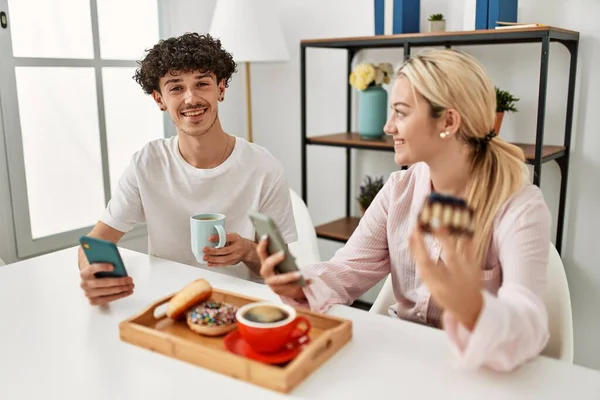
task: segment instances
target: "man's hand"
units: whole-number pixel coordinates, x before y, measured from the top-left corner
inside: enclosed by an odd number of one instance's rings
[[[133,282],[131,277],[119,278],[96,278],[94,274],[98,272],[109,272],[114,270],[113,264],[94,264],[90,265],[81,247],[79,247],[78,256],[78,264],[81,280],[80,285],[89,301],[93,305],[102,305],[133,294]],[[88,236],[110,241],[116,244],[121,238],[125,234],[99,221],[88,235]]]
[[[115,278],[96,278],[94,274],[98,272],[109,272],[115,270],[112,264],[90,264],[85,260],[80,260],[80,275],[81,281],[80,286],[83,290],[91,305],[102,305],[133,294],[134,285],[131,277]]]
[[[203,248],[205,254],[204,259],[208,267],[221,267],[235,265],[242,262],[255,272],[258,272],[259,266],[259,260],[256,251],[256,243],[250,240],[243,238],[238,233],[228,233],[226,239],[226,243],[224,247],[220,249],[208,247]],[[214,235],[209,238],[209,241],[218,243],[219,239],[218,235]]]

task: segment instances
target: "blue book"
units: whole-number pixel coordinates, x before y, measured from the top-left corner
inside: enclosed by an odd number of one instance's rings
[[[476,3],[475,27],[476,30],[483,29],[488,29],[488,20],[489,0],[477,0]]]
[[[374,0],[374,4],[375,30],[375,35],[384,35],[384,24],[385,16],[384,18],[385,10],[385,0]]]
[[[488,23],[488,29],[494,29],[497,25],[497,21],[508,22],[517,22],[518,12],[518,0],[489,0]]]
[[[394,0],[393,15],[393,34],[410,33],[420,33],[420,0]]]

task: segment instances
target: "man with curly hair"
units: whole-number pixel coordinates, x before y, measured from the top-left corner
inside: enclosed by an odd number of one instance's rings
[[[190,246],[190,216],[199,213],[221,213],[226,215],[227,242],[224,248],[205,248],[205,265],[235,276],[252,280],[261,280],[258,271],[260,264],[257,255],[254,229],[247,213],[256,210],[274,218],[287,244],[297,239],[289,191],[282,166],[265,148],[225,133],[219,120],[218,103],[224,101],[225,93],[236,65],[231,55],[221,47],[220,41],[208,35],[189,33],[179,37],[162,40],[148,51],[136,72],[134,77],[146,94],[151,95],[160,109],[167,112],[177,128],[177,136],[152,141],[134,154],[128,167],[122,175],[107,207],[97,224],[89,235],[116,243],[137,224],[147,223],[149,253],[159,257],[192,265],[204,266],[196,261]],[[104,304],[129,295],[134,291],[132,278],[94,278],[95,273],[113,269],[111,264],[89,264],[80,248],[79,263],[82,287],[91,304]]]

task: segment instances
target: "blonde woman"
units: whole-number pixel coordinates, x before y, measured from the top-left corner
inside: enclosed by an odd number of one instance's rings
[[[294,274],[274,275],[274,267],[282,260],[280,254],[267,257],[265,237],[257,248],[261,262],[261,274],[268,285],[288,303],[307,306],[322,313],[334,304],[349,304],[391,273],[396,304],[389,310],[391,316],[445,329],[463,367],[476,368],[483,366],[498,370],[510,370],[539,354],[545,346],[549,337],[546,308],[542,299],[545,288],[545,272],[550,241],[551,216],[538,187],[529,183],[522,151],[493,134],[496,101],[494,88],[482,66],[472,56],[453,50],[433,50],[413,56],[400,67],[390,95],[392,113],[383,130],[394,138],[395,162],[399,165],[411,165],[407,171],[393,173],[362,219],[357,229],[344,247],[329,261],[303,268],[302,275],[311,282],[305,289],[292,283],[299,277]],[[416,220],[423,202],[432,191],[464,198],[475,209],[476,227],[472,243],[442,234],[426,235],[418,229]]]

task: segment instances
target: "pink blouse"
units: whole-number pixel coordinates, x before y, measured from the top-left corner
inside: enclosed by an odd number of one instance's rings
[[[419,162],[407,170],[393,173],[364,215],[357,229],[344,247],[338,251],[330,261],[302,267],[305,278],[312,278],[313,283],[304,290],[310,309],[325,313],[333,304],[350,304],[390,273],[397,303],[389,308],[390,316],[444,329],[462,367],[471,369],[483,366],[498,370],[510,370],[539,354],[544,348],[549,338],[547,311],[543,300],[550,241],[551,216],[538,186],[527,184],[507,201],[496,217],[486,263],[481,275],[483,288],[484,304],[475,328],[470,332],[437,305],[426,287],[421,281],[408,242],[422,204],[430,192],[429,166]],[[444,260],[440,245],[435,238],[426,234],[425,239],[430,256],[437,261]],[[284,298],[289,304],[302,305],[291,299]]]

